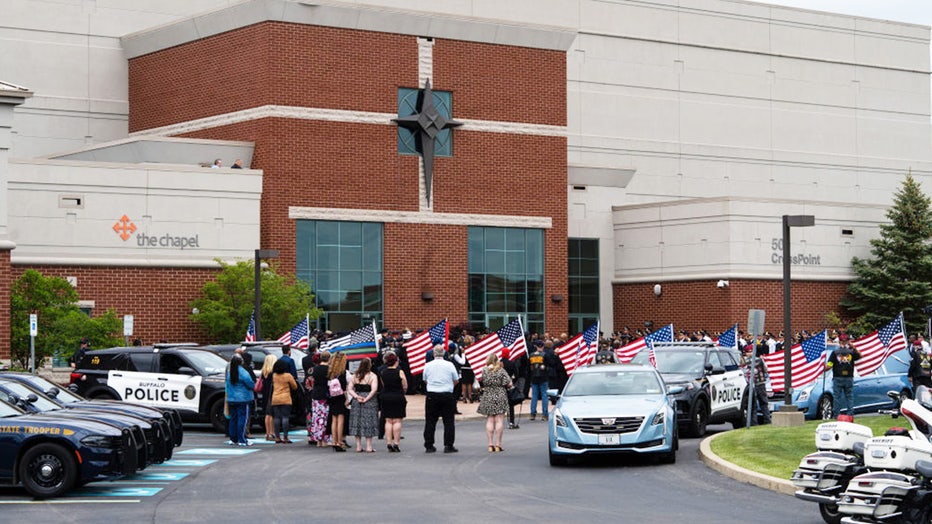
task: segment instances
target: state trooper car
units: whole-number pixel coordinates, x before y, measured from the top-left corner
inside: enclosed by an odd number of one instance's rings
[[[113,479],[134,473],[137,468],[136,442],[132,431],[105,423],[79,418],[64,418],[39,414],[26,414],[15,406],[0,400],[0,483],[21,486],[32,496],[40,499],[61,496],[77,485],[93,481]]]
[[[0,397],[6,395],[8,401],[16,405],[27,412],[43,413],[68,417],[76,417],[90,419],[121,426],[138,427],[143,433],[145,447],[140,450],[139,463],[141,467],[156,463],[161,463],[171,458],[174,446],[170,427],[160,416],[152,417],[144,414],[87,408],[83,408],[73,405],[69,408],[60,402],[47,397],[41,392],[23,382],[0,376]]]
[[[735,428],[744,427],[748,389],[748,382],[744,371],[740,366],[740,358],[735,350],[719,347],[709,342],[682,342],[662,343],[654,342],[656,366],[667,385],[680,385],[684,387],[684,391],[675,396],[677,417],[681,427],[687,434],[698,437],[704,435],[708,424],[731,422]],[[635,364],[649,364],[649,351],[645,349],[639,352],[631,362]]]
[[[225,432],[227,420],[224,414],[225,372],[228,361],[216,353],[197,348],[195,344],[158,344],[154,346],[118,347],[87,352],[71,374],[69,389],[88,399],[124,400],[147,406],[178,410],[184,420],[211,423],[217,431]]]
[[[161,418],[166,425],[175,447],[180,446],[183,442],[183,425],[180,415],[174,409],[162,409],[125,402],[106,400],[87,400],[67,389],[63,389],[42,377],[22,372],[0,372],[0,377],[21,382],[39,392],[45,397],[57,403],[63,407],[89,409],[101,411],[123,413],[147,419],[154,422]]]

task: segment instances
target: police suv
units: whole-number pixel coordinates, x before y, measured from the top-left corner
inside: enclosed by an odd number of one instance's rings
[[[735,428],[744,427],[748,389],[748,383],[744,371],[740,366],[740,357],[735,350],[719,347],[709,342],[674,342],[668,343],[654,342],[656,366],[667,385],[682,385],[685,391],[675,396],[677,416],[680,426],[687,434],[698,437],[704,435],[708,424],[731,422]],[[649,364],[649,351],[645,348],[631,362],[637,364]]]
[[[26,414],[15,406],[0,400],[0,472],[0,484],[22,485],[29,494],[37,498],[59,497],[77,485],[92,481],[111,479],[134,473],[137,469],[137,444],[132,430],[97,421],[78,418],[65,418],[40,414]]]
[[[225,374],[228,361],[216,353],[197,348],[195,344],[159,344],[152,346],[118,347],[87,352],[71,374],[71,390],[89,399],[102,399],[123,400],[152,407],[177,409],[183,419],[201,422],[210,422],[217,431],[225,432],[227,422],[224,414]]]

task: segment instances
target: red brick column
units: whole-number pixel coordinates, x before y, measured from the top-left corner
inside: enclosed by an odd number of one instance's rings
[[[9,360],[11,357],[11,351],[10,320],[11,316],[10,303],[11,298],[10,293],[12,282],[12,278],[10,250],[0,250],[0,360]]]

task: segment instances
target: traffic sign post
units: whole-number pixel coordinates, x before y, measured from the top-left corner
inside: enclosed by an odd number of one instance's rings
[[[35,338],[38,334],[37,323],[37,314],[30,314],[29,318],[30,336],[30,363],[29,365],[31,373],[35,374],[36,371],[35,366]]]
[[[746,421],[746,429],[750,429],[752,422],[752,417],[756,416],[756,410],[754,406],[755,388],[755,369],[758,357],[757,354],[757,343],[758,337],[763,331],[765,323],[765,311],[753,309],[748,311],[748,331],[752,336],[753,345],[752,350],[751,366],[749,372],[749,392]]]
[[[134,315],[124,315],[123,320],[123,333],[125,341],[125,345],[129,347],[129,337],[133,336],[134,322]]]

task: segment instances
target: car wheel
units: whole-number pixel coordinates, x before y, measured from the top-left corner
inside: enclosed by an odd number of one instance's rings
[[[561,456],[553,453],[548,445],[548,449],[549,461],[550,465],[555,467],[560,466],[565,466],[567,463],[567,457]]]
[[[72,489],[75,484],[77,476],[77,463],[69,451],[60,445],[48,442],[39,444],[27,450],[20,461],[19,475],[23,485],[28,493],[37,498],[48,498],[60,496]]]
[[[832,419],[833,415],[833,399],[826,394],[825,394],[820,397],[818,405],[817,417],[822,420],[828,420]]]
[[[222,433],[227,433],[228,421],[224,412],[224,399],[221,397],[212,403],[209,413],[210,422],[215,431]]]
[[[705,434],[708,421],[708,416],[706,402],[702,397],[695,402],[690,418],[689,433],[695,437],[701,437]]]

